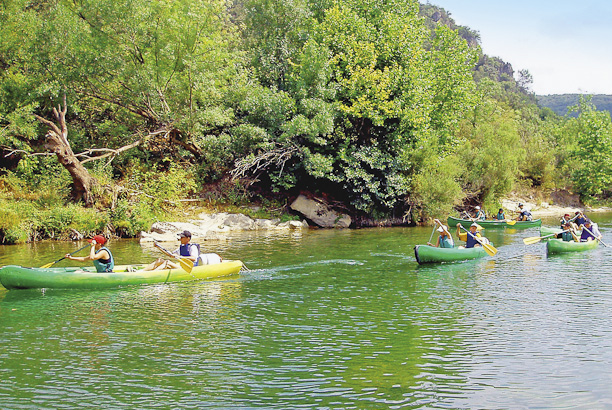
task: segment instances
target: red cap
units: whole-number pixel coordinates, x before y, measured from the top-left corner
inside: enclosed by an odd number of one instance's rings
[[[106,238],[101,235],[95,235],[95,236],[87,241],[91,243],[94,239],[96,242],[97,243],[103,245],[106,243]]]

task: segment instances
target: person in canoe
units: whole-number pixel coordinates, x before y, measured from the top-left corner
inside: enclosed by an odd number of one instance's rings
[[[575,224],[569,220],[561,227],[564,231],[555,235],[555,238],[561,239],[564,241],[569,242],[574,241],[579,242],[579,238],[577,236],[576,232],[577,232]]]
[[[197,266],[200,264],[212,264],[221,263],[222,259],[219,255],[214,253],[202,254],[200,252],[200,246],[191,242],[192,235],[190,231],[185,230],[179,234],[180,245],[178,249],[174,250],[172,254],[189,260],[193,262],[193,266]],[[160,258],[144,268],[144,270],[152,270],[175,269],[180,268],[180,265],[172,261],[171,261]]]
[[[560,225],[561,229],[565,229],[565,225],[572,220],[570,216],[571,215],[567,213],[561,218],[560,223]]]
[[[588,219],[585,214],[584,214],[580,211],[576,211],[574,217],[576,225],[580,227],[580,226],[585,224]]]
[[[531,221],[532,219],[532,215],[530,211],[524,208],[524,205],[521,203],[518,204],[518,208],[519,215],[516,220],[519,221]]]
[[[469,232],[461,232],[461,225],[459,222],[457,225],[457,235],[459,239],[466,242],[465,248],[471,248],[481,246],[481,244],[475,238],[479,239],[484,243],[490,242],[480,234],[479,229],[483,229],[475,222],[470,225]]]
[[[81,257],[73,256],[70,254],[66,254],[64,258],[81,262],[85,262],[89,260],[92,260],[97,272],[112,272],[114,265],[114,259],[110,250],[104,246],[107,241],[105,237],[101,235],[95,235],[92,239],[88,240],[91,245],[90,252],[88,256]]]
[[[480,206],[476,206],[475,208],[473,220],[486,220],[486,216],[484,211],[482,210]]]
[[[435,247],[444,248],[454,248],[454,242],[452,237],[447,227],[443,224],[437,219],[434,219],[434,222],[440,226],[436,229],[439,233]],[[434,245],[427,241],[427,245],[434,246]]]
[[[192,235],[190,231],[185,230],[177,235],[181,245],[171,253],[192,261],[194,266],[197,266],[197,263],[200,257],[198,245],[190,243]],[[179,269],[180,265],[172,261],[161,258],[160,258],[144,268],[144,270],[154,270],[175,269]]]
[[[500,220],[505,220],[506,218],[505,213],[503,209],[504,208],[500,208],[497,215],[496,214],[495,219]]]
[[[591,240],[601,239],[602,235],[599,230],[597,225],[592,223],[591,219],[586,219],[585,223],[582,225],[583,229],[580,238],[580,242],[585,242]]]

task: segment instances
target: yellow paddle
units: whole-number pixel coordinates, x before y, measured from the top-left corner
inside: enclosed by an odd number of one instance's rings
[[[56,263],[66,258],[66,256],[63,257],[53,262],[41,266],[41,268],[48,268],[52,266]],[[88,244],[81,248],[69,254],[71,255],[75,254],[84,249],[85,249],[91,245]]]
[[[170,252],[162,247],[156,242],[154,242],[154,246],[158,248],[167,255],[173,258],[174,258],[178,259],[178,261],[183,270],[184,270],[190,274],[194,266],[194,262],[191,260],[187,258],[180,256],[175,255]]]
[[[511,226],[515,225],[517,221],[513,220],[506,220],[506,223]]]
[[[537,243],[541,241],[542,239],[558,235],[558,234],[563,232],[567,232],[570,230],[564,230],[564,231],[557,233],[550,234],[545,236],[537,237],[528,237],[523,239],[524,244],[529,245]]]
[[[461,228],[466,231],[467,234],[473,237],[476,241],[482,245],[485,250],[490,256],[494,256],[498,251],[493,245],[486,243],[484,243],[481,239],[474,235],[468,230],[461,225],[460,226]]]

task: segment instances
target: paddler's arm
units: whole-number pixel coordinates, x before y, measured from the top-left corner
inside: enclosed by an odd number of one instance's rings
[[[96,253],[95,245],[98,243],[94,240],[92,240],[91,245],[89,257],[86,258],[90,260],[106,259],[104,260],[110,259],[110,257],[109,253],[105,250],[101,250],[97,252]]]
[[[461,232],[460,228],[461,224],[459,222],[457,225],[457,236],[459,240],[463,241],[467,241],[467,233],[465,232]]]
[[[95,255],[95,247],[96,241],[92,239],[90,250],[90,252],[88,256],[83,256],[81,257],[77,256],[73,256],[70,254],[66,254],[64,258],[72,260],[76,261],[83,262],[90,260],[93,260]]]

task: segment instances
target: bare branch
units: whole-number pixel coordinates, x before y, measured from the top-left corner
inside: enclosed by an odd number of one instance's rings
[[[40,153],[30,153],[23,150],[13,150],[5,155],[5,157],[8,157],[14,155],[12,154],[22,153],[26,156],[28,157],[33,156],[52,156],[56,154],[50,152]]]
[[[59,127],[53,122],[37,115],[35,113],[35,118],[46,125],[54,131],[57,135],[61,135],[61,131]],[[56,110],[54,107],[54,112],[56,112]]]
[[[94,160],[99,160],[111,156],[115,157],[120,153],[135,147],[141,144],[142,140],[137,140],[137,141],[122,147],[118,149],[107,149],[103,148],[99,149],[91,149],[82,153],[81,153],[76,156],[87,156],[88,158],[82,161],[83,164]],[[106,154],[98,156],[92,157],[88,157],[87,153],[88,154],[92,154],[96,152],[107,152]]]
[[[287,147],[279,147],[252,157],[244,158],[237,161],[235,167],[231,172],[233,180],[244,177],[249,173],[254,174],[273,165],[281,169],[281,174],[285,164],[298,150],[296,146],[289,146]]]

